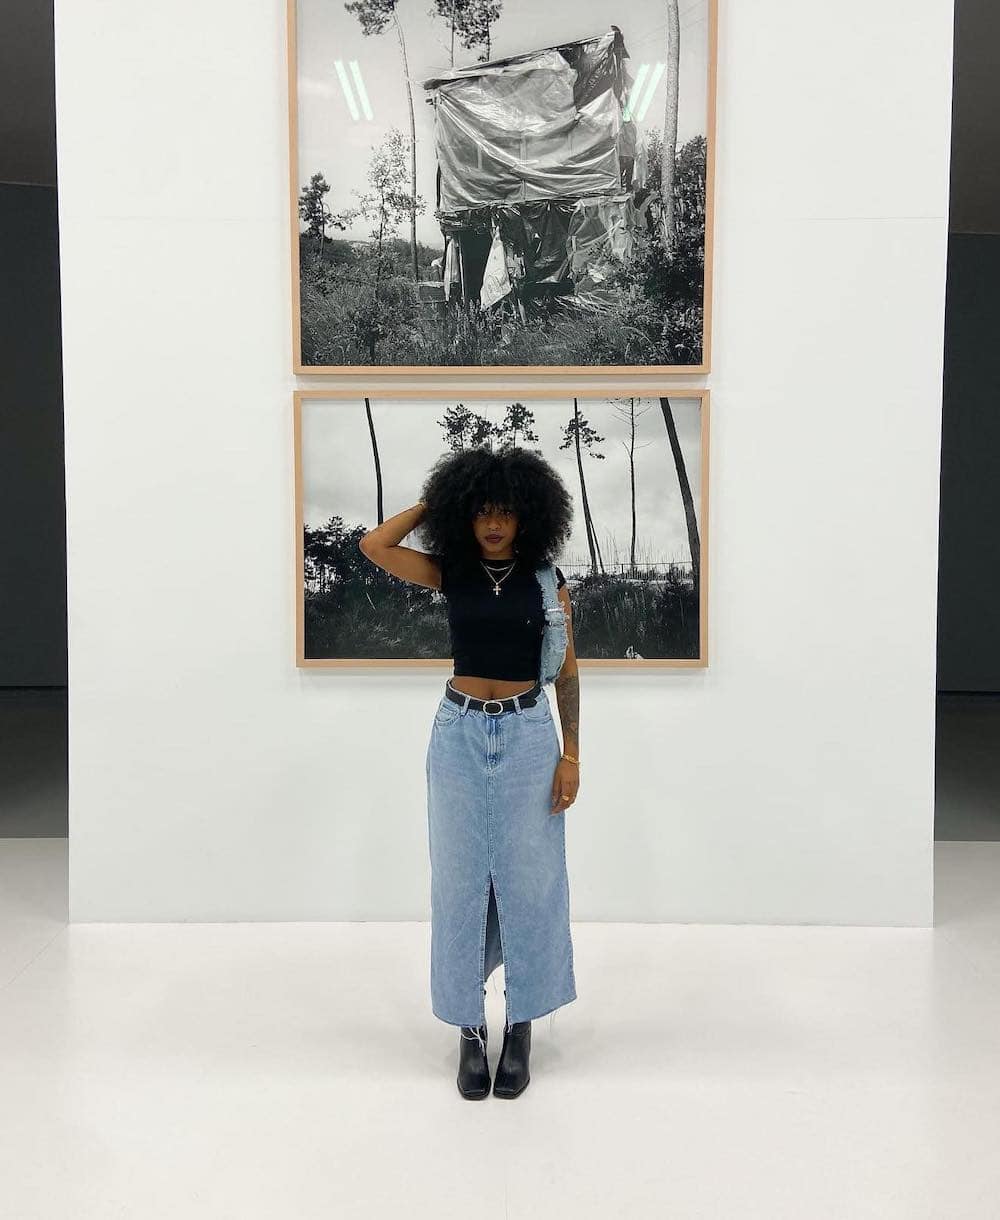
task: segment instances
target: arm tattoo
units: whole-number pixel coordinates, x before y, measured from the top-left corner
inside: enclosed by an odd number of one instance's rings
[[[579,679],[578,672],[575,668],[569,672],[563,671],[555,681],[556,696],[563,730],[564,748],[567,753],[571,753],[574,757],[579,758]]]

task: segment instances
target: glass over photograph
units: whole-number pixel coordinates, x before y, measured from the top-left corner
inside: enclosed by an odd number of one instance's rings
[[[589,0],[538,5],[524,0],[431,0],[289,1],[289,68],[293,246],[293,333],[297,371],[336,372],[351,368],[655,368],[677,372],[707,372],[710,310],[715,0],[636,0],[624,6]]]
[[[447,601],[439,590],[403,581],[369,563],[358,550],[361,536],[416,501],[425,474],[445,453],[476,449],[500,453],[516,447],[538,453],[557,472],[571,500],[572,523],[555,564],[572,597],[576,654],[582,664],[699,666],[707,663],[707,627],[708,390],[686,389],[675,395],[628,397],[522,396],[505,399],[466,394],[461,400],[437,397],[375,398],[319,389],[296,393],[296,539],[298,547],[298,665],[303,666],[371,662],[442,664],[454,656]],[[418,526],[406,540],[408,547],[427,551]]]

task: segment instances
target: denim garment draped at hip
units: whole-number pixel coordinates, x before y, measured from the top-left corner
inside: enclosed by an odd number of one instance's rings
[[[565,850],[565,811],[551,812],[552,781],[562,751],[547,696],[542,689],[534,706],[491,714],[441,698],[435,713],[426,758],[428,827],[431,868],[431,994],[433,1015],[453,1025],[478,1026],[485,1021],[484,984],[497,965],[504,963],[507,1024],[543,1016],[576,998],[569,916],[569,892]]]

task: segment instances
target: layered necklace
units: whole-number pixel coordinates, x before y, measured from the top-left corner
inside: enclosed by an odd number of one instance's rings
[[[493,591],[496,596],[499,596],[501,589],[500,587],[502,583],[512,572],[516,563],[516,559],[511,561],[509,566],[498,581],[494,573],[496,571],[487,566],[485,562],[480,559],[480,564],[490,577],[493,584]]]

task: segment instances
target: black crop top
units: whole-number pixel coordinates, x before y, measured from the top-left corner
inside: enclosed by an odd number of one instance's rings
[[[500,593],[495,595],[492,578],[480,567],[460,575],[446,563],[442,563],[442,592],[447,600],[451,648],[454,664],[453,676],[472,676],[501,680],[532,681],[538,677],[544,624],[542,592],[534,572],[515,558],[515,567],[500,583]],[[499,579],[511,562],[482,560],[486,567],[497,571]],[[557,588],[566,584],[562,572],[556,566]]]

